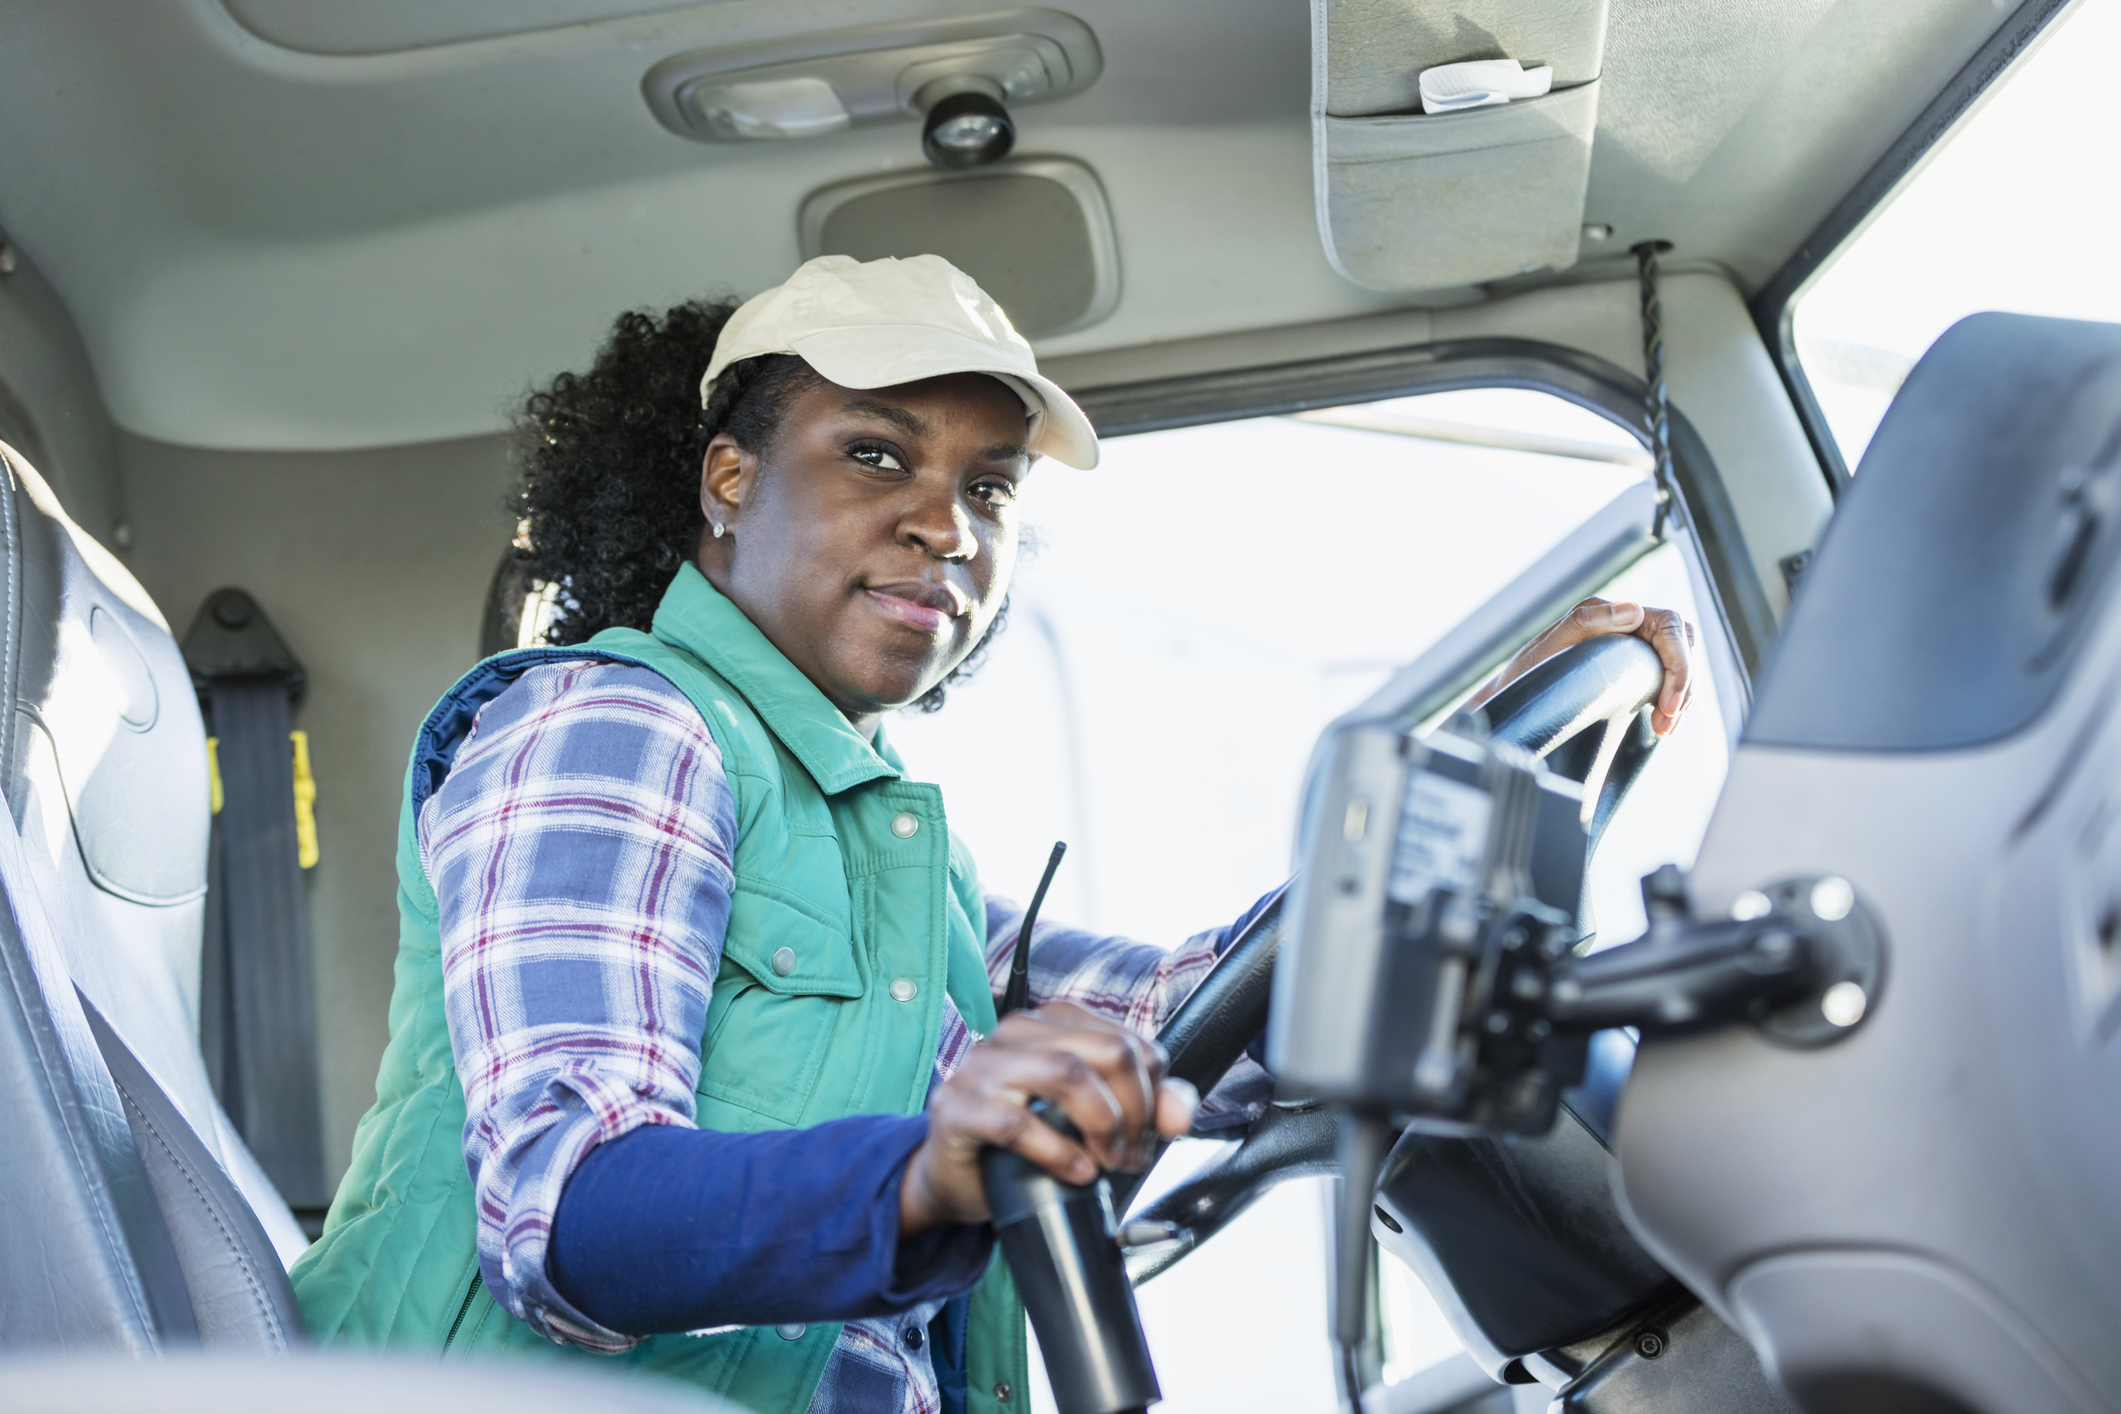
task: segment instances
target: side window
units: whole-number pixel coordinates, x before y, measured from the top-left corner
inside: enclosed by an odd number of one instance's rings
[[[1845,464],[1854,471],[1889,403],[1915,362],[1947,327],[1970,313],[1993,310],[2084,319],[2121,320],[2121,278],[2115,277],[2111,249],[2118,202],[2111,183],[2098,179],[2086,158],[2112,152],[2121,136],[2121,119],[2107,100],[2107,57],[2121,41],[2121,7],[2085,4],[2045,28],[2039,46],[1990,86],[1986,96],[1799,296],[1793,310],[1798,357]]]
[[[1055,838],[1071,844],[1045,915],[1170,946],[1233,917],[1288,875],[1304,770],[1320,731],[1648,472],[1648,456],[1630,434],[1578,406],[1542,393],[1489,388],[1108,439],[1098,470],[1042,465],[1028,483],[1024,512],[1036,539],[1017,575],[1008,624],[980,673],[954,688],[940,713],[903,712],[887,727],[916,777],[937,781],[990,891],[1026,898]],[[1170,1411],[1327,1408],[1335,1388],[1325,1326],[1325,1183],[1307,1179],[1276,1188],[1220,1237],[1139,1292]],[[1588,893],[1602,940],[1621,941],[1641,931],[1640,875],[1667,861],[1690,864],[1725,771],[1724,710],[1704,669],[1684,726],[1661,747],[1603,842]],[[1396,1379],[1454,1353],[1458,1345],[1412,1277],[1388,1262],[1380,1279],[1384,1374]],[[1707,629],[1680,549],[1666,545],[1639,559],[1601,592],[1680,610]],[[1212,1160],[1220,1146],[1189,1140],[1166,1162],[1172,1170]]]

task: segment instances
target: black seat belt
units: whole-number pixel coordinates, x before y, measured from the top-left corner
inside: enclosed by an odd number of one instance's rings
[[[323,1167],[310,928],[302,868],[314,860],[314,831],[298,819],[298,779],[307,784],[306,742],[293,740],[290,712],[304,685],[305,671],[254,600],[240,589],[224,588],[208,596],[184,638],[183,651],[208,722],[217,786],[210,849],[201,1000],[201,1045],[218,1097],[250,1150],[291,1207],[317,1209],[330,1202]]]

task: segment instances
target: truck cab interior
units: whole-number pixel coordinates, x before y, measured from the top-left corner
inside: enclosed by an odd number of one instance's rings
[[[1295,878],[1164,1029],[1174,1071],[1208,1087],[1266,1025],[1280,1099],[1252,1122],[1176,1142],[1146,1178],[1114,1176],[1123,1282],[1094,1305],[1146,1333],[1150,1386],[1101,1395],[1058,1325],[1036,1328],[1051,1363],[1007,1410],[1281,1410],[2000,1414],[2121,1409],[2121,1141],[2113,1124],[2121,863],[2113,675],[2121,668],[2121,325],[2092,281],[2109,215],[2082,164],[2113,129],[2062,130],[2119,34],[2107,0],[1309,0],[999,5],[983,0],[173,0],[0,2],[0,665],[14,707],[0,717],[0,1124],[0,1387],[25,1411],[446,1408],[498,1393],[530,1410],[702,1408],[642,1382],[312,1345],[284,1273],[323,1225],[391,1029],[397,823],[409,744],[439,695],[481,656],[540,643],[558,587],[525,581],[512,554],[515,415],[529,389],[587,362],[617,313],[767,289],[812,255],[944,255],[995,295],[1105,440],[1098,470],[1040,469],[1007,632],[945,708],[889,727],[915,775],[938,782],[990,888],[1027,897],[1054,838],[1071,844],[1046,915],[1172,944]],[[1683,731],[1648,734],[1660,669],[1620,641],[1567,654],[1469,717],[1458,706],[1543,626],[1590,593],[1681,609],[1697,628],[1698,686]],[[1464,884],[1500,922],[1460,944],[1395,859],[1430,792],[1479,789],[1489,860],[1515,840],[1521,865]]]

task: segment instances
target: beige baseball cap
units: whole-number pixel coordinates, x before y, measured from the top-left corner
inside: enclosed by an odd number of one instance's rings
[[[724,327],[700,387],[703,406],[718,375],[731,364],[765,354],[796,354],[832,383],[859,389],[887,387],[953,373],[985,373],[1016,391],[1030,414],[1028,449],[1082,470],[1098,465],[1097,433],[1083,412],[1058,385],[1038,373],[1033,352],[998,304],[964,273],[935,254],[861,262],[841,254],[805,261],[786,282],[743,303]]]

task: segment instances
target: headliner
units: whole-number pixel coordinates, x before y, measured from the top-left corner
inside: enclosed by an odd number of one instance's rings
[[[640,96],[640,76],[661,57],[688,49],[899,16],[994,9],[964,0],[811,0],[373,0],[337,7],[282,0],[189,0],[153,5],[36,0],[12,5],[0,62],[0,224],[55,284],[78,322],[114,419],[136,435],[201,447],[323,449],[413,443],[491,432],[527,383],[584,361],[615,310],[708,292],[745,294],[781,279],[797,260],[795,208],[808,191],[852,176],[920,164],[912,123],[811,140],[723,147],[684,141],[658,126]],[[2005,0],[1613,0],[1586,220],[1615,228],[1565,280],[1614,272],[1636,239],[1673,240],[1673,260],[1721,267],[1748,294],[1766,280],[2011,11]],[[1105,73],[1083,95],[1019,111],[1019,152],[1074,156],[1098,171],[1115,210],[1124,287],[1118,310],[1099,325],[1041,343],[1041,355],[1077,354],[1472,297],[1383,295],[1347,284],[1326,265],[1314,226],[1309,149],[1307,14],[1293,0],[1071,0],[1104,47]]]

